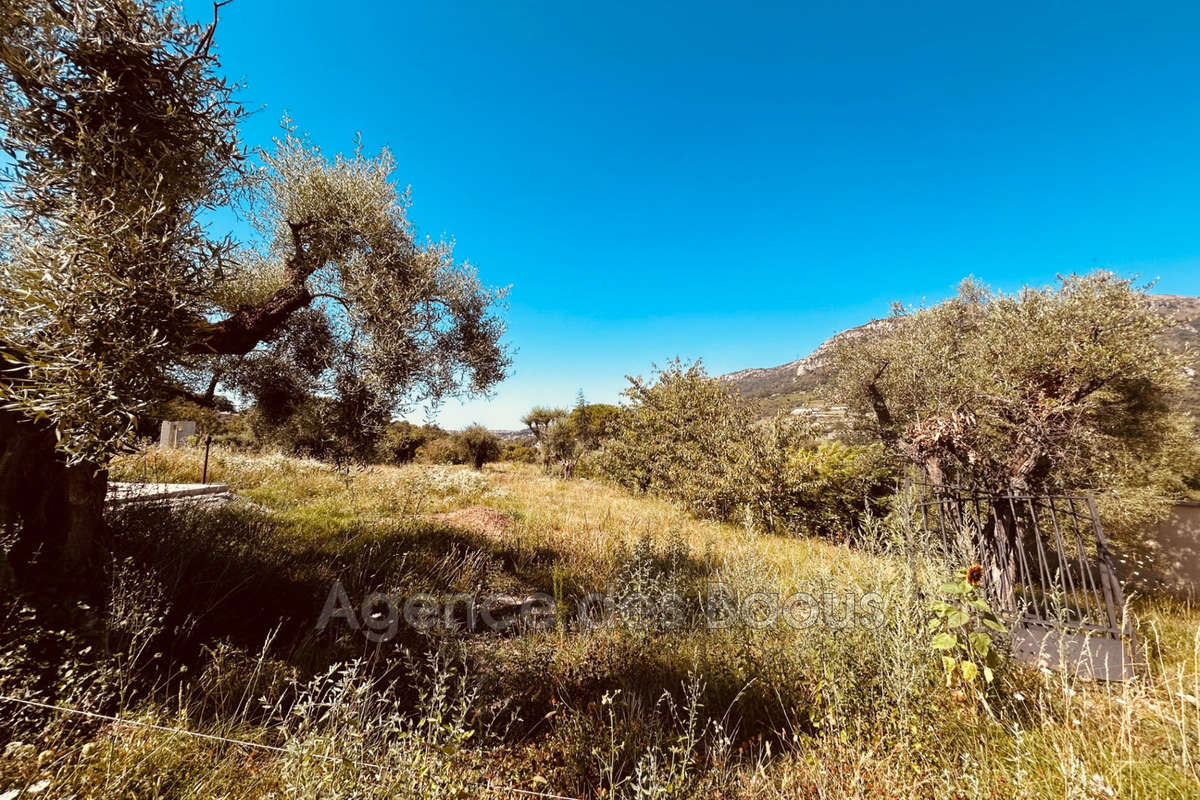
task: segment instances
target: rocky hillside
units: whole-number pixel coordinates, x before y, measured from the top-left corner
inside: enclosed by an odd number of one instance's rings
[[[829,355],[835,343],[860,336],[888,325],[888,319],[877,320],[837,333],[804,358],[774,367],[744,369],[720,377],[734,383],[763,417],[813,403],[815,391],[822,382]],[[1151,295],[1151,303],[1157,311],[1175,323],[1164,335],[1167,346],[1182,351],[1190,346],[1193,352],[1189,375],[1192,379],[1189,395],[1191,405],[1200,410],[1200,297],[1172,295]]]

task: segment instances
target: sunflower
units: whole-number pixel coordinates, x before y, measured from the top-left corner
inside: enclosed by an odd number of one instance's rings
[[[972,586],[978,586],[983,577],[983,567],[979,564],[974,564],[967,568],[965,577],[968,584]]]

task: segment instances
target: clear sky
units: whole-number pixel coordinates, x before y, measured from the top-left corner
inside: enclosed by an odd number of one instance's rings
[[[535,403],[569,405],[580,387],[591,401],[615,401],[628,373],[643,374],[672,356],[703,358],[711,374],[782,363],[805,355],[835,331],[886,314],[891,301],[941,300],[969,273],[1002,290],[1052,282],[1056,273],[1105,267],[1159,281],[1157,291],[1200,295],[1200,4],[1089,4],[860,3],[780,4],[501,2],[236,2],[224,8],[216,42],[227,74],[248,84],[240,98],[258,112],[244,128],[248,145],[267,145],[285,111],[328,152],[351,149],[356,131],[370,150],[387,145],[399,160],[398,179],[413,189],[412,219],[424,234],[449,236],[490,285],[512,285],[508,321],[515,368],[491,400],[446,404],[437,419],[448,428],[479,421],[493,428],[517,428],[520,415]],[[187,1],[189,16],[208,17],[210,4]]]

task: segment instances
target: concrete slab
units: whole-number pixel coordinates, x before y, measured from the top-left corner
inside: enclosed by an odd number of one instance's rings
[[[232,499],[233,495],[226,484],[202,484],[109,482],[105,504],[110,507],[139,502],[170,502],[190,499],[200,502],[209,502]]]
[[[1134,661],[1125,641],[1095,634],[1088,634],[1077,631],[1061,630],[1028,623],[1017,628],[1013,634],[1013,656],[1022,662],[1069,673],[1088,680],[1116,682],[1131,680],[1135,675]]]

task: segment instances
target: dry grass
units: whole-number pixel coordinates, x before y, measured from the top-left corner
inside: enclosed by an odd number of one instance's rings
[[[454,511],[422,515],[421,519],[439,525],[452,527],[494,538],[505,537],[512,526],[513,520],[506,514],[488,506],[476,505]]]
[[[941,576],[927,564],[917,575],[885,546],[853,549],[820,541],[753,534],[740,527],[692,519],[673,505],[587,480],[561,481],[525,465],[495,464],[479,474],[464,468],[383,467],[343,474],[315,462],[217,452],[209,473],[255,504],[174,517],[118,521],[118,545],[137,570],[126,571],[127,616],[121,636],[108,635],[104,657],[65,646],[52,689],[31,690],[23,677],[47,668],[9,614],[2,688],[285,748],[277,753],[33,714],[11,720],[6,730],[25,744],[0,759],[0,792],[47,782],[46,797],[511,797],[497,783],[591,797],[1043,798],[1200,797],[1200,615],[1184,605],[1145,601],[1136,609],[1151,662],[1147,675],[1126,685],[1097,686],[1008,666],[984,705],[946,689],[924,631],[927,600]],[[317,634],[312,626],[335,578],[356,602],[369,591],[546,592],[565,611],[586,592],[684,598],[692,613],[696,594],[716,581],[738,593],[878,594],[884,619],[880,627],[841,625],[836,618],[800,631],[789,627],[709,629],[690,617],[676,630],[652,615],[635,624],[591,631],[567,624],[520,636],[401,632],[395,641],[376,646],[342,625]],[[198,480],[201,456],[187,450],[131,456],[114,470],[121,479]],[[320,754],[371,761],[382,771],[319,758]]]

